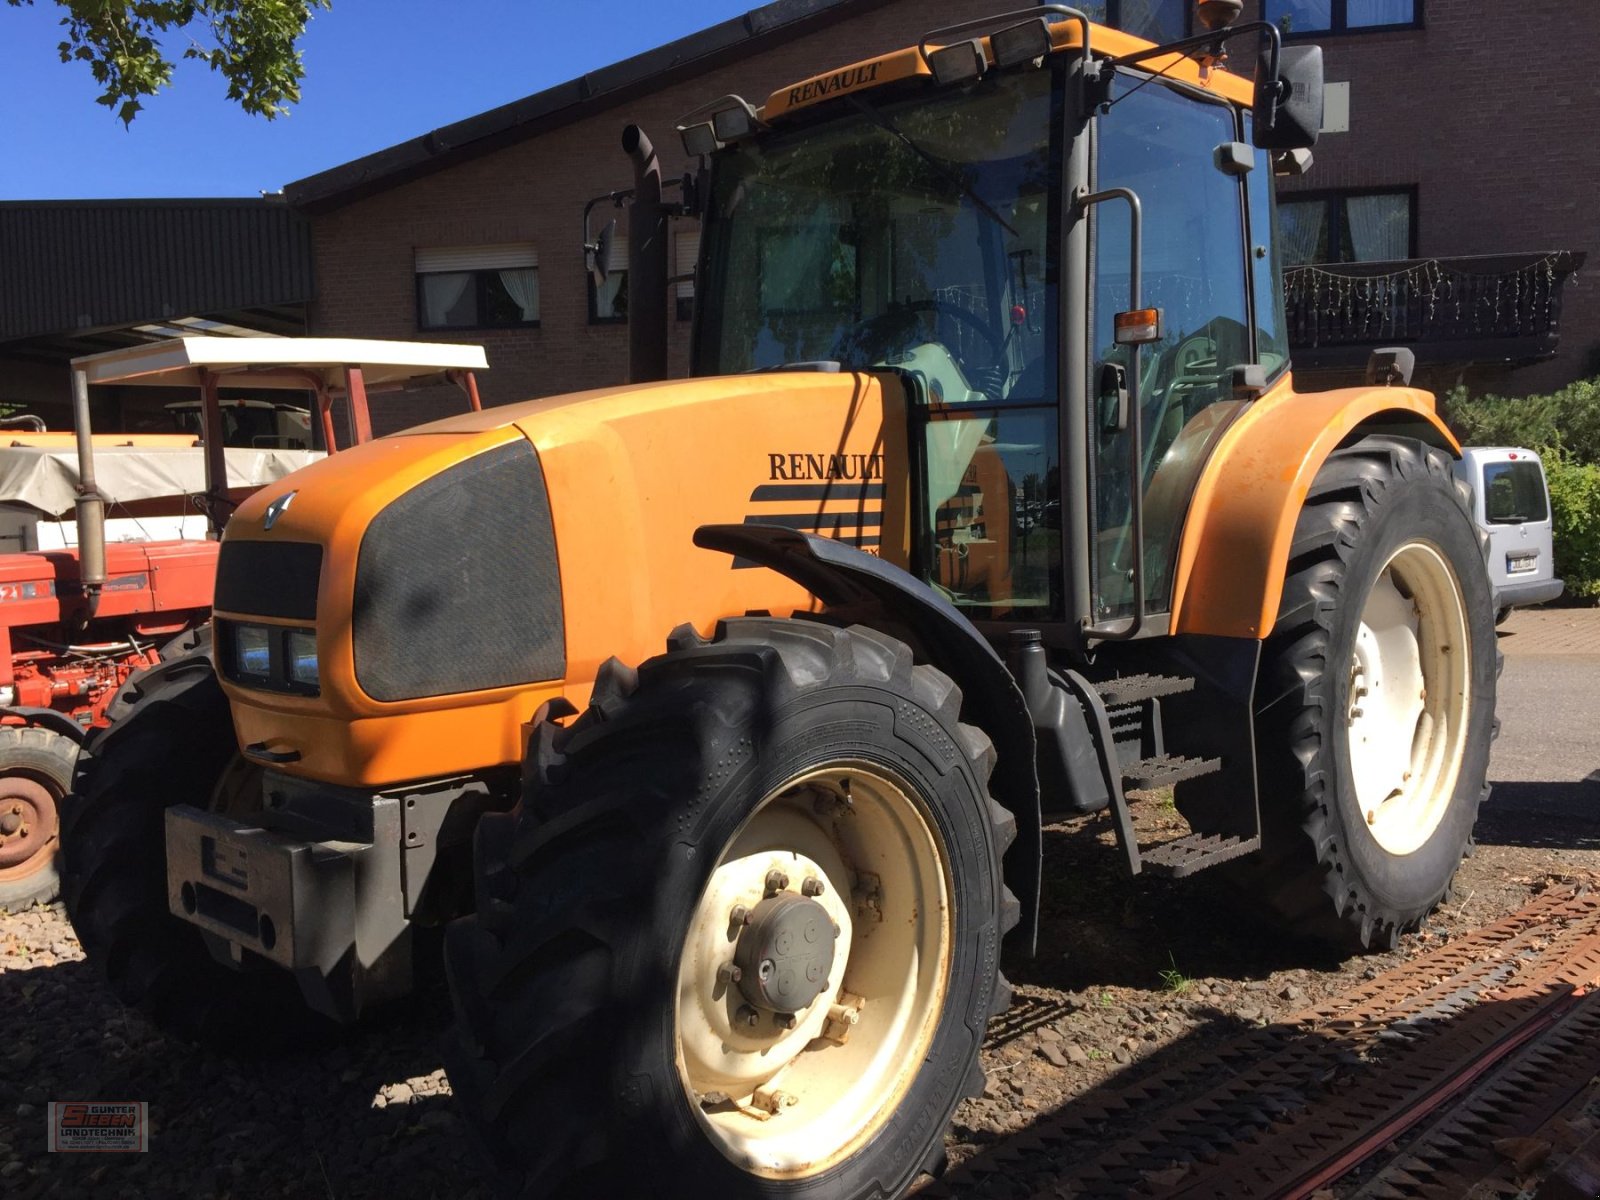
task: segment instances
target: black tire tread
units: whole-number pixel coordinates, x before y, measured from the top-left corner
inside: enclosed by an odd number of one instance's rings
[[[476,1138],[493,1159],[523,1172],[530,1194],[554,1197],[610,1194],[608,1169],[629,1147],[612,1144],[599,1117],[613,1103],[594,1058],[595,1041],[611,1035],[607,978],[636,917],[640,883],[650,872],[651,814],[673,811],[673,798],[699,777],[683,747],[696,744],[696,722],[713,719],[714,681],[722,671],[763,670],[775,709],[807,689],[862,681],[889,685],[953,731],[976,778],[985,788],[996,757],[989,739],[977,728],[960,723],[961,690],[941,672],[915,662],[906,645],[872,629],[809,621],[743,618],[724,621],[709,642],[684,625],[668,636],[668,652],[632,670],[612,659],[599,672],[590,709],[567,728],[547,720],[536,728],[528,750],[524,796],[516,814],[481,822],[475,836],[480,901],[476,913],[452,924],[446,942],[446,967],[457,1018],[445,1042],[446,1070]],[[708,768],[711,778],[736,770],[753,751],[746,737]],[[995,845],[1002,848],[1015,836],[1015,819],[990,800]],[[1004,891],[1002,932],[1017,920],[1016,899]],[[542,1131],[537,1147],[514,1135],[518,1128]],[[1010,994],[1004,979],[996,979],[996,1005]],[[537,1025],[548,1032],[534,1043],[522,1031]],[[585,1120],[560,1119],[568,1112],[584,1114]],[[539,879],[538,893],[521,883]]]
[[[1429,476],[1434,484],[1445,482],[1470,524],[1471,492],[1453,473],[1448,456],[1413,439],[1372,434],[1334,452],[1316,477],[1296,526],[1278,619],[1264,649],[1256,699],[1259,748],[1287,740],[1290,753],[1279,758],[1279,772],[1264,769],[1262,796],[1263,850],[1234,867],[1233,874],[1298,934],[1354,949],[1392,949],[1402,934],[1420,926],[1423,915],[1380,912],[1348,869],[1330,812],[1331,801],[1319,723],[1322,701],[1311,685],[1331,667],[1327,660],[1333,610],[1339,603],[1346,562],[1369,516],[1387,488],[1412,485]],[[1474,803],[1474,811],[1490,794],[1486,782]],[[1449,892],[1448,880],[1429,910]]]

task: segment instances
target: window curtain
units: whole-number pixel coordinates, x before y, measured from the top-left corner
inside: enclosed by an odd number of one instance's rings
[[[1415,22],[1415,0],[1347,0],[1347,26],[1351,28],[1393,25],[1409,25]]]
[[[1403,195],[1383,195],[1348,197],[1345,202],[1356,262],[1406,260],[1410,247],[1409,197]]]
[[[498,272],[499,280],[512,300],[519,307],[522,321],[533,322],[539,320],[539,299],[537,268],[518,268],[513,269],[503,269]]]
[[[1280,202],[1278,214],[1283,267],[1291,267],[1309,264],[1317,260],[1317,253],[1326,221],[1327,205],[1324,201]]]
[[[595,320],[609,320],[616,319],[624,314],[618,312],[618,299],[626,280],[626,271],[612,270],[603,284],[594,285],[595,311]]]
[[[451,319],[452,313],[464,298],[472,282],[472,276],[468,271],[459,273],[431,274],[423,276],[423,295],[426,323],[428,327],[442,327],[466,322]]]

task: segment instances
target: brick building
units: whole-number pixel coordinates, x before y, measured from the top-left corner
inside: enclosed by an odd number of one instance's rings
[[[1584,181],[1600,178],[1600,86],[1582,58],[1600,39],[1600,7],[1539,0],[1519,6],[1514,27],[1494,28],[1474,0],[1249,0],[1246,7],[1325,47],[1330,119],[1310,176],[1283,186],[1284,244],[1292,259],[1317,265],[1290,281],[1302,335],[1297,357],[1307,374],[1330,379],[1359,368],[1372,344],[1416,340],[1427,381],[1535,391],[1594,372],[1600,348],[1600,287],[1567,274],[1600,235],[1600,208],[1586,199]],[[309,314],[314,333],[469,338],[486,342],[492,364],[487,397],[499,401],[617,383],[625,378],[626,330],[588,280],[579,242],[583,203],[632,181],[617,136],[630,120],[654,136],[667,176],[688,167],[671,129],[694,106],[733,91],[757,104],[785,82],[915,41],[923,30],[996,11],[994,0],[781,0],[738,19],[529,98],[293,184],[286,198],[311,215],[318,291]],[[1190,32],[1190,0],[1099,0],[1086,6],[1096,18],[1157,38]],[[678,321],[672,349],[673,374],[687,370],[688,321]],[[680,261],[692,262],[693,226],[679,223]],[[1547,319],[1564,300],[1558,350]],[[1371,281],[1370,260],[1400,260]],[[1538,61],[1537,83],[1517,63]],[[683,316],[690,286],[678,285]]]
[[[1526,0],[1504,27],[1490,23],[1477,0],[1246,0],[1245,19],[1262,15],[1326,49],[1329,121],[1310,176],[1282,184],[1282,244],[1297,267],[1288,274],[1290,334],[1300,375],[1316,383],[1348,378],[1377,344],[1415,345],[1425,383],[1535,392],[1600,370],[1600,287],[1572,273],[1584,254],[1600,249],[1600,212],[1584,185],[1600,176],[1600,86],[1582,58],[1600,39],[1600,4]],[[580,234],[585,203],[632,182],[619,131],[636,121],[654,138],[667,177],[689,167],[672,128],[695,107],[732,91],[760,105],[773,88],[914,41],[931,28],[1003,10],[1005,0],[778,0],[743,16],[515,102],[291,184],[282,200],[309,224],[314,291],[304,309],[308,333],[483,342],[493,367],[483,382],[490,403],[619,383],[626,371],[625,283],[616,275],[597,295],[585,267]],[[1090,16],[1161,41],[1191,32],[1193,0],[1089,0]],[[692,284],[679,282],[670,371],[686,373]],[[10,356],[10,378],[59,370],[58,358]],[[428,414],[418,404],[381,406],[377,417],[391,428]],[[694,223],[677,222],[679,269],[693,263]],[[250,326],[243,300],[230,299],[225,320]],[[111,333],[79,323],[70,345]],[[0,366],[16,347],[0,327]],[[0,211],[0,247],[10,221],[31,217]],[[176,316],[168,299],[145,320]],[[602,203],[600,221],[626,214]]]
[[[1279,189],[1285,248],[1299,230],[1318,259],[1392,258],[1433,261],[1479,276],[1465,303],[1484,312],[1479,325],[1493,323],[1495,308],[1526,306],[1544,301],[1544,286],[1573,267],[1559,252],[1587,253],[1600,266],[1600,210],[1589,194],[1600,173],[1600,85],[1587,60],[1600,39],[1600,4],[1534,0],[1498,10],[1476,0],[1262,0],[1268,17],[1289,26],[1291,43],[1302,38],[1323,45],[1330,88],[1328,122],[1311,174]],[[1477,363],[1446,362],[1431,373],[1430,383],[1447,387],[1464,372],[1472,384],[1520,393],[1545,390],[1600,371],[1600,284],[1581,276],[1566,283],[1561,303],[1560,342],[1554,358],[1516,369],[1495,361],[1495,346],[1479,346]],[[1434,312],[1454,304],[1441,290]],[[1316,359],[1297,347],[1296,363]],[[1459,262],[1467,256],[1491,256],[1487,262]],[[1544,331],[1524,327],[1536,340]],[[1305,228],[1320,218],[1320,232]]]

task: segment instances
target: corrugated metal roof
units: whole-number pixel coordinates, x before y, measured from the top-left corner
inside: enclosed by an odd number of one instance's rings
[[[536,135],[735,58],[755,52],[779,36],[792,39],[809,26],[843,18],[890,0],[776,0],[748,13],[526,97],[287,185],[283,194],[293,204],[314,213],[325,211]]]
[[[277,199],[185,199],[169,200],[0,202],[0,341],[69,333],[231,310],[303,302],[314,296],[310,228],[305,216]]]

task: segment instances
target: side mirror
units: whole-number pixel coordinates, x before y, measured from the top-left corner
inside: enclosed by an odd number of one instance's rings
[[[612,249],[616,234],[616,221],[614,217],[601,230],[597,240],[591,247],[586,247],[589,257],[589,270],[597,288],[605,284],[609,274]]]
[[[1099,424],[1102,433],[1113,433],[1127,428],[1129,413],[1129,401],[1126,372],[1122,365],[1107,362],[1100,369],[1097,391]]]
[[[1322,47],[1315,45],[1286,46],[1281,51],[1277,76],[1272,77],[1268,52],[1263,52],[1258,63],[1255,86],[1253,133],[1256,147],[1271,150],[1311,149],[1316,143],[1324,120],[1324,69]]]

